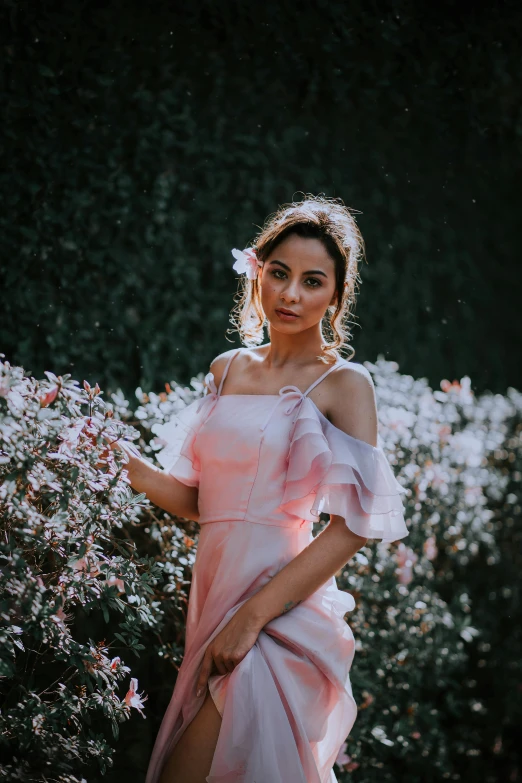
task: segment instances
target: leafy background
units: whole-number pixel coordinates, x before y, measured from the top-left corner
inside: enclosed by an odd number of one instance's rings
[[[463,4],[327,2],[224,3],[196,2],[176,8],[164,1],[147,5],[111,0],[101,7],[85,1],[29,3],[3,3],[4,28],[1,145],[6,164],[0,174],[3,195],[0,345],[9,360],[40,376],[46,368],[99,382],[106,391],[159,387],[172,378],[184,383],[227,346],[228,317],[236,287],[230,248],[245,246],[268,214],[303,191],[338,196],[355,209],[368,249],[354,331],[355,361],[374,360],[378,352],[399,363],[401,370],[437,383],[469,374],[475,388],[502,391],[510,384],[520,389],[522,368],[517,360],[521,322],[520,230],[520,63],[518,35],[522,11],[515,2]]]

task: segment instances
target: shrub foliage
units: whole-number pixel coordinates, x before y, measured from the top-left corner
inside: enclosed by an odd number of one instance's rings
[[[133,426],[114,419],[113,407],[105,405],[98,386],[79,388],[77,380],[47,372],[47,381],[39,382],[4,362],[0,369],[0,520],[2,535],[0,543],[2,626],[0,640],[0,671],[2,686],[1,742],[5,755],[13,754],[4,768],[4,777],[15,780],[76,780],[83,770],[104,772],[112,763],[113,743],[119,734],[119,724],[129,718],[132,706],[145,713],[128,661],[142,654],[148,634],[155,638],[154,655],[168,657],[174,664],[180,660],[181,646],[174,635],[163,637],[163,631],[179,613],[178,628],[186,601],[185,565],[189,565],[192,540],[172,525],[166,535],[148,535],[150,518],[157,519],[145,496],[132,493],[122,462],[106,447],[101,434],[122,434],[133,439],[138,433]],[[139,551],[136,543],[146,535],[150,542]]]
[[[145,457],[154,461],[156,427],[203,393],[202,372],[186,388],[172,380],[161,393],[137,391],[134,411],[120,389],[106,402],[100,388],[49,372],[40,382],[5,361],[0,366],[0,503],[1,623],[0,667],[2,780],[121,781],[133,770],[144,774],[154,737],[170,696],[183,653],[184,625],[197,537],[196,524],[171,517],[130,488],[124,463],[104,446],[102,434],[122,435],[137,442]],[[415,380],[381,357],[366,365],[374,377],[378,401],[381,442],[401,482],[409,489],[406,502],[410,536],[397,544],[368,543],[337,575],[339,586],[356,596],[356,610],[347,616],[358,645],[351,677],[360,715],[336,762],[339,779],[373,782],[463,780],[470,776],[492,783],[518,773],[516,730],[522,716],[519,699],[520,665],[520,502],[517,492],[522,470],[521,429],[522,395],[510,388],[507,394],[473,395],[469,377],[431,389],[426,379]]]

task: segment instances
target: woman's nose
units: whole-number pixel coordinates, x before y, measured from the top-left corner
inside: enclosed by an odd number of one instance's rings
[[[299,297],[298,287],[297,284],[290,284],[284,289],[282,293],[282,297],[287,301],[298,301]]]

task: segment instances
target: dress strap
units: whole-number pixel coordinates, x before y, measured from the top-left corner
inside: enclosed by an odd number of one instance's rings
[[[325,371],[315,382],[311,384],[308,388],[302,395],[307,396],[312,389],[316,386],[331,372],[339,367],[343,365],[343,359],[338,358],[334,364]]]
[[[295,410],[299,409],[309,392],[325,378],[328,374],[346,363],[339,357],[334,364],[325,371],[303,394],[296,385],[290,385],[284,386],[280,389],[278,398],[260,427],[261,430],[264,430],[268,424],[274,412],[283,400],[287,405],[283,412],[287,415],[291,415]]]
[[[236,349],[236,351],[230,355],[224,369],[219,386],[217,393],[218,398],[220,396],[224,381],[227,375],[230,365],[232,361],[238,354],[241,350],[241,347]]]

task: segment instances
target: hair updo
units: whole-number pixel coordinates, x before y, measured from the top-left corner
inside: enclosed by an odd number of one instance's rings
[[[276,246],[290,235],[320,240],[335,264],[337,304],[328,307],[328,319],[324,318],[321,325],[325,343],[322,347],[322,360],[326,362],[326,355],[335,355],[335,351],[346,348],[350,352],[346,359],[351,359],[356,351],[349,344],[350,337],[349,320],[354,311],[356,290],[360,280],[358,269],[359,261],[365,257],[365,247],[363,238],[349,207],[345,206],[341,199],[306,194],[303,200],[282,205],[277,211],[268,217],[252,245],[260,261],[266,261]],[[250,348],[263,342],[263,327],[268,323],[261,304],[259,277],[252,280],[242,275],[235,305],[232,310],[230,320],[234,327],[226,332],[238,331],[243,344]],[[329,335],[325,335],[325,325]]]

